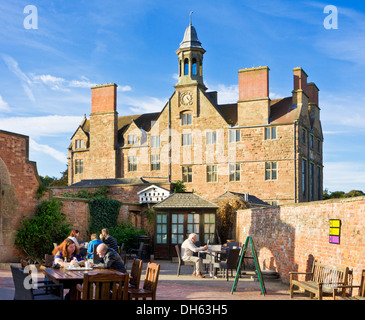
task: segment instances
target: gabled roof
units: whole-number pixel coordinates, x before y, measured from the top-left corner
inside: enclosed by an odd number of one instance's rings
[[[190,192],[183,193],[174,193],[172,194],[164,200],[152,207],[155,209],[180,209],[178,208],[185,209],[196,209],[203,208],[218,209],[217,205],[209,201],[194,193]]]
[[[270,204],[260,199],[255,196],[249,194],[246,196],[247,195],[243,193],[239,193],[230,191],[226,191],[226,192],[215,199],[212,201],[216,202],[220,200],[233,197],[237,197],[241,199],[242,201],[247,202],[249,208],[250,207],[265,207],[270,206]]]
[[[154,185],[151,185],[146,188],[136,193],[138,194],[142,194],[140,193],[146,192],[151,189],[155,188],[157,189],[161,189],[165,191],[170,192],[170,191],[164,188]]]

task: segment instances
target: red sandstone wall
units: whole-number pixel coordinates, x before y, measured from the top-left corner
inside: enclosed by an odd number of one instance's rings
[[[22,216],[30,216],[34,215],[38,201],[36,198],[36,191],[40,183],[35,162],[29,161],[29,138],[26,136],[0,130],[0,160],[1,164],[0,181],[0,262],[12,262],[17,261],[18,253],[14,245],[15,232],[18,230]]]
[[[237,214],[237,240],[244,243],[247,236],[251,236],[254,241],[261,267],[265,270],[275,270],[280,273],[281,279],[285,282],[289,281],[289,271],[310,272],[313,260],[331,265],[346,266],[353,270],[353,283],[358,284],[360,280],[360,271],[365,268],[365,197],[330,200],[299,204],[287,205],[265,209],[240,210]],[[341,241],[339,245],[329,243],[329,219],[340,219],[342,224],[341,231]]]

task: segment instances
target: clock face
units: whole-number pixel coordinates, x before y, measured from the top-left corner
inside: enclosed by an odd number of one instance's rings
[[[188,91],[184,92],[182,92],[181,97],[181,103],[184,105],[191,105],[193,103],[193,99],[192,94]]]

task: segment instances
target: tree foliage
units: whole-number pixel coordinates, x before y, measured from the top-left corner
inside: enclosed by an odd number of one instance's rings
[[[219,207],[217,211],[217,217],[216,226],[220,237],[223,244],[227,239],[232,238],[232,231],[233,227],[236,217],[236,210],[241,209],[247,208],[246,203],[242,199],[238,197],[232,196],[233,197],[228,197],[218,200],[216,203]]]
[[[185,186],[183,181],[177,181],[177,182],[173,184],[173,193],[182,193],[186,192],[186,186]]]
[[[53,247],[53,243],[60,243],[68,236],[71,230],[69,222],[66,220],[66,216],[60,212],[62,207],[62,202],[53,199],[51,200],[43,201],[37,208],[35,216],[29,219],[23,218],[21,226],[16,234],[15,241],[15,245],[25,254],[27,259],[40,264],[45,254],[51,254]]]
[[[362,191],[358,190],[352,190],[347,193],[346,193],[343,191],[337,191],[331,192],[327,190],[329,189],[325,189],[323,193],[323,200],[339,198],[346,198],[353,197],[364,196],[365,195]]]

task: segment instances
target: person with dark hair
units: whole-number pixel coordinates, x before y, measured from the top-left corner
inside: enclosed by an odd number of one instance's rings
[[[102,229],[102,233],[100,234],[100,238],[108,247],[114,249],[118,254],[118,245],[116,239],[115,239],[109,234],[109,230],[107,228],[103,228],[105,229]]]
[[[77,239],[78,238],[80,234],[79,230],[74,229],[74,231],[73,229],[68,237],[69,239],[73,240],[73,242],[77,245],[75,246],[80,247],[79,243]]]

